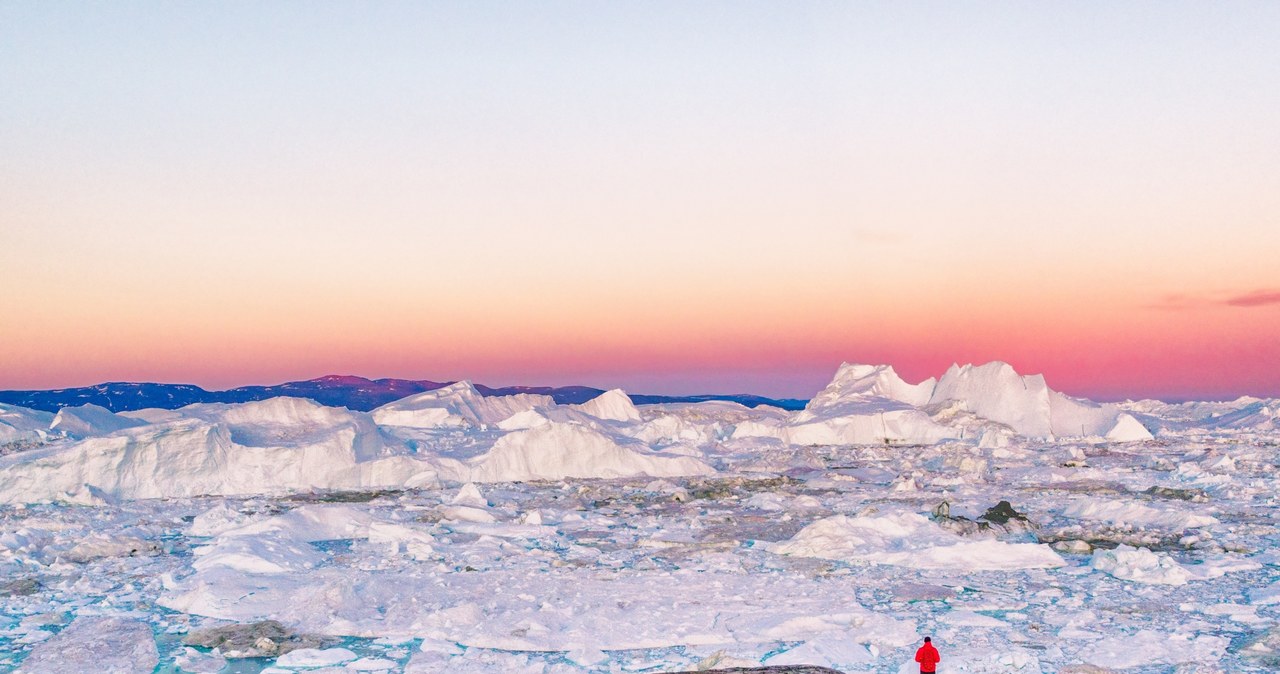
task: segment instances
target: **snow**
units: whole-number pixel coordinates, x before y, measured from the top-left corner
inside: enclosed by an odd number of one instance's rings
[[[321,667],[335,665],[354,660],[358,657],[354,652],[344,648],[333,648],[329,649],[298,649],[285,654],[277,659],[277,665],[284,667]]]
[[[239,404],[197,404],[171,412],[145,411],[120,416],[90,405],[65,409],[51,419],[9,407],[0,410],[4,433],[35,443],[48,436],[69,440],[0,458],[0,503],[64,500],[89,504],[121,499],[290,493],[327,490],[417,488],[442,480],[487,482],[582,477],[705,475],[712,469],[706,459],[727,440],[809,446],[936,444],[965,439],[982,447],[1008,446],[1012,432],[1035,439],[1075,435],[1121,442],[1151,439],[1151,434],[1137,418],[1113,405],[1100,405],[1051,391],[1040,376],[1020,376],[1006,363],[954,366],[937,382],[906,383],[888,366],[846,364],[804,410],[790,414],[767,408],[752,410],[730,403],[665,405],[646,418],[625,393],[615,388],[582,405],[558,406],[546,395],[483,396],[467,381],[392,402],[367,414],[286,397]]]
[[[38,442],[47,436],[47,430],[53,422],[54,415],[46,412],[28,409],[11,405],[0,403],[0,448],[11,443],[30,442]]]
[[[77,619],[67,628],[37,645],[20,665],[19,674],[65,674],[69,672],[100,672],[104,674],[150,674],[159,662],[158,651],[149,626],[141,621],[115,617],[83,617]]]
[[[207,653],[203,653],[193,648],[187,647],[175,659],[175,664],[180,670],[197,674],[215,674],[223,670],[227,665],[227,660],[217,650]]]
[[[937,670],[938,674],[1044,674],[1039,658],[1034,654],[1018,647],[1008,651],[999,653],[975,652],[948,653],[945,661],[939,664]],[[897,670],[901,674],[919,674],[919,665],[912,660],[901,665]]]
[[[1280,581],[1261,588],[1255,588],[1250,590],[1249,595],[1250,600],[1253,604],[1260,605],[1269,605],[1280,604]]]
[[[1122,545],[1113,550],[1100,550],[1094,552],[1091,564],[1096,569],[1121,579],[1150,584],[1183,585],[1195,577],[1193,573],[1166,554],[1153,552],[1147,549]]]
[[[1030,437],[1043,438],[1053,436],[1051,414],[1050,392],[1042,375],[1022,376],[1006,363],[994,362],[982,366],[964,365],[953,365],[940,379],[928,402],[960,401],[969,410],[983,417],[1009,426],[1020,434]]]
[[[598,419],[625,422],[633,422],[640,421],[641,417],[639,412],[625,392],[619,389],[613,389],[583,404],[574,406],[573,408]]]
[[[554,402],[549,396],[525,394],[486,397],[481,395],[469,381],[461,381],[442,388],[418,394],[384,405],[371,413],[374,420],[380,425],[419,428],[462,427],[478,427],[494,425],[518,413],[554,406]]]
[[[683,456],[667,456],[652,452],[639,443],[622,444],[618,440],[586,426],[554,422],[535,428],[512,432],[499,439],[488,452],[471,460],[457,475],[478,482],[502,482],[535,479],[557,479],[577,477],[618,477],[643,475],[654,477],[712,474],[715,470],[699,460]]]
[[[954,365],[939,380],[929,379],[914,385],[906,382],[888,365],[843,364],[829,385],[812,399],[805,409],[784,419],[751,419],[737,425],[734,436],[740,438],[759,437],[775,438],[794,445],[893,444],[932,444],[951,439],[978,438],[986,445],[1006,443],[1002,430],[1031,438],[1088,437],[1117,442],[1147,441],[1153,437],[1141,422],[1115,405],[1074,398],[1050,389],[1041,375],[1022,376],[1006,363],[995,362],[984,365]]]
[[[840,368],[830,384],[813,398],[803,411],[795,413],[783,426],[764,423],[738,425],[736,433],[739,437],[772,436],[796,445],[829,445],[901,442],[932,443],[953,435],[951,430],[934,422],[927,414],[917,408],[925,404],[934,388],[934,382],[929,380],[916,385],[907,384],[889,367],[845,363]]]
[[[1165,552],[1157,553],[1145,548],[1134,548],[1123,544],[1112,550],[1099,550],[1094,552],[1091,564],[1094,568],[1119,578],[1145,584],[1182,585],[1192,580],[1202,580],[1216,578],[1234,571],[1252,571],[1261,567],[1256,562],[1230,557],[1208,558],[1196,565],[1182,565]]]
[[[91,486],[109,500],[212,495],[277,494],[324,490],[418,487],[440,479],[488,482],[577,477],[662,476],[706,474],[714,471],[695,457],[658,454],[638,440],[573,421],[544,423],[487,439],[492,443],[484,453],[462,462],[442,453],[422,452],[372,423],[379,416],[326,407],[302,399],[278,398],[239,405],[192,405],[157,423],[128,428],[66,445],[0,457],[0,503],[62,500]],[[514,415],[533,411],[521,408],[536,402],[533,397],[508,396],[504,403],[487,403],[504,398],[479,398],[465,418],[487,423],[515,409]],[[452,388],[465,399],[469,389]]]
[[[248,515],[223,504],[219,504],[194,517],[187,531],[188,536],[205,537],[214,536],[241,526],[252,518]]]
[[[969,540],[943,529],[922,515],[914,513],[891,514],[853,517],[839,515],[823,519],[807,526],[787,541],[767,546],[768,550],[777,554],[864,562],[929,569],[982,570],[1003,570],[1056,567],[1066,565],[1061,557],[1046,545],[1013,544],[991,539]]]
[[[845,641],[889,647],[904,645],[916,637],[912,622],[882,617],[865,610],[847,595],[829,596],[792,579],[713,572],[634,572],[621,577],[561,570],[533,574],[491,571],[481,574],[463,574],[443,586],[429,575],[363,574],[353,586],[332,575],[314,572],[289,574],[269,584],[227,574],[203,574],[190,587],[201,595],[198,603],[184,603],[197,597],[179,592],[165,605],[238,621],[266,606],[311,631],[334,634],[368,633],[413,634],[475,648],[542,652],[606,651],[661,648],[681,644],[748,644],[803,640],[816,635],[839,633]],[[378,614],[355,606],[338,604],[355,595],[380,607]],[[779,609],[770,597],[790,596],[787,607]],[[499,602],[484,597],[500,586],[504,594]],[[741,597],[728,606],[720,596]]]
[[[1280,400],[1273,399],[1259,400],[1246,398],[1236,402],[1243,403],[1236,409],[1231,410],[1211,419],[1211,425],[1216,428],[1261,431],[1271,431],[1280,430]]]
[[[345,664],[348,671],[362,672],[371,671],[387,671],[397,667],[397,662],[383,658],[376,658],[365,657]]]
[[[1063,516],[1079,519],[1103,521],[1115,524],[1142,525],[1177,530],[1208,526],[1218,523],[1217,519],[1211,516],[1183,510],[1174,510],[1160,509],[1135,502],[1106,499],[1100,500],[1076,501],[1063,510]]]
[[[551,421],[544,415],[535,410],[530,409],[518,412],[507,418],[497,424],[498,428],[505,431],[511,431],[529,429],[544,425]]]
[[[1154,437],[1149,430],[1130,414],[1121,413],[1117,416],[1115,424],[1106,434],[1105,439],[1116,442],[1134,442],[1150,440]]]
[[[828,386],[813,398],[807,408],[811,410],[827,409],[841,405],[853,398],[880,398],[899,402],[920,408],[929,402],[937,382],[933,378],[914,385],[906,383],[891,366],[843,363]]]
[[[1213,662],[1220,658],[1230,641],[1225,637],[1179,633],[1164,633],[1151,630],[1141,630],[1134,634],[1106,638],[1093,643],[1085,656],[1086,661],[1097,666],[1124,669],[1147,665],[1192,663],[1197,662]]]
[[[814,412],[812,416],[801,416],[810,410],[803,411],[778,437],[794,445],[833,445],[891,443],[919,443],[930,444],[953,435],[951,431],[935,422],[922,412],[915,409],[896,409],[887,404],[867,401],[860,405],[840,406],[838,416],[825,416],[830,411]]]
[[[450,501],[451,505],[466,506],[484,509],[491,506],[481,493],[479,489],[474,483],[468,482],[462,486]]]
[[[279,515],[251,522],[221,533],[220,538],[227,538],[247,536],[282,535],[308,542],[343,539],[367,535],[368,529],[374,521],[368,514],[352,506],[344,505],[304,505]]]
[[[98,435],[106,435],[116,431],[145,424],[146,422],[115,414],[105,408],[95,405],[88,404],[76,407],[67,407],[60,409],[48,426],[50,430],[64,434],[69,437],[80,438]]]

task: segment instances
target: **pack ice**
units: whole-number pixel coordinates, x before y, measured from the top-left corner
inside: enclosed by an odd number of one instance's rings
[[[1280,666],[1280,534],[1275,517],[1276,400],[1096,403],[1060,393],[1002,363],[954,366],[939,378],[908,384],[888,366],[848,364],[799,412],[718,402],[637,406],[619,389],[577,406],[537,395],[483,396],[467,382],[407,397],[365,414],[294,398],[122,413],[86,405],[49,414],[0,405],[0,671],[317,672],[678,672],[741,666],[817,665],[852,673],[913,671],[913,650],[930,634],[943,654],[942,672],[1273,671]]]

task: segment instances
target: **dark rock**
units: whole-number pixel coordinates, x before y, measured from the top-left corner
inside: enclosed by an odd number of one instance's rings
[[[279,622],[271,620],[245,624],[236,624],[196,630],[187,634],[182,643],[187,645],[208,648],[220,648],[223,656],[229,659],[246,658],[275,657],[301,648],[324,648],[336,644],[338,640],[330,637],[298,634],[289,630]]]
[[[1193,488],[1176,488],[1161,486],[1153,486],[1142,492],[1154,497],[1159,498],[1197,502],[1205,502],[1209,500],[1208,495],[1203,489]]]
[[[765,491],[775,491],[785,486],[793,486],[799,482],[795,479],[787,477],[756,479],[739,477],[729,478],[712,478],[695,481],[690,483],[686,491],[689,499],[698,499],[719,501]]]
[[[1035,530],[1038,526],[1024,515],[1014,509],[1008,501],[1001,500],[975,520],[951,515],[949,502],[943,501],[932,510],[933,519],[941,526],[960,535],[971,535],[990,533],[999,535],[1008,534],[1021,534]]]
[[[1069,543],[1082,541],[1093,548],[1104,549],[1113,549],[1121,545],[1146,548],[1154,552],[1181,551],[1189,548],[1184,543],[1181,533],[1169,533],[1147,530],[1132,530],[1125,527],[1073,525],[1046,531],[1041,530],[1034,533],[1038,543],[1053,545],[1063,542]]]
[[[942,527],[960,535],[977,535],[989,530],[991,524],[983,522],[977,522],[964,517],[952,516],[949,502],[942,500],[932,511],[932,519]]]
[[[988,522],[995,529],[1006,534],[1021,534],[1035,531],[1039,527],[1022,513],[1016,511],[1008,501],[1001,500],[994,506],[988,509],[986,513],[978,518],[981,521]]]
[[[978,518],[995,524],[1006,525],[1011,521],[1023,522],[1030,526],[1030,520],[1024,515],[1015,510],[1009,502],[1003,500],[987,510],[986,513]]]
[[[288,496],[285,500],[294,501],[300,501],[306,503],[366,503],[380,498],[396,496],[402,494],[404,490],[386,489],[380,490],[331,491],[297,494]]]

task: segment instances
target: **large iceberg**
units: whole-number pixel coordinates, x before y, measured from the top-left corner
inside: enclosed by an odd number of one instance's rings
[[[940,380],[928,379],[917,384],[906,383],[889,365],[842,364],[830,384],[815,396],[805,408],[782,421],[765,419],[738,424],[736,437],[772,437],[794,445],[888,444],[932,444],[944,440],[983,436],[968,429],[976,421],[982,432],[1004,430],[1029,438],[1096,437],[1122,442],[1151,439],[1152,435],[1137,419],[1117,406],[1067,396],[1049,388],[1042,375],[1021,376],[1006,363],[994,362],[981,366],[953,365]]]
[[[728,441],[736,446],[929,445],[951,440],[999,447],[1016,435],[1032,438],[1085,437],[1095,441],[1136,441],[1153,437],[1140,419],[1167,408],[1100,404],[1051,391],[1041,375],[1022,376],[1006,363],[953,366],[940,379],[908,384],[888,365],[845,364],[804,409],[794,412],[717,402],[658,405],[642,411],[622,390],[610,390],[580,405],[558,405],[550,396],[529,394],[486,396],[465,381],[401,399],[367,413],[323,405],[304,398],[279,397],[255,402],[194,404],[175,410],[146,410],[117,414],[93,405],[64,408],[56,415],[0,405],[0,446],[18,449],[0,457],[0,502],[67,501],[288,493],[331,490],[411,488],[440,481],[481,482],[641,476],[707,475]],[[1272,411],[1265,401],[1252,401],[1215,418],[1219,426],[1266,427]]]
[[[507,396],[484,396],[468,381],[461,381],[442,388],[410,396],[375,409],[371,414],[378,424],[386,426],[401,426],[417,428],[462,427],[491,426],[518,413],[535,409],[553,407],[555,403],[549,395],[519,394]]]
[[[248,403],[191,405],[175,411],[145,411],[123,416],[98,408],[70,408],[51,421],[35,414],[12,418],[65,426],[68,441],[0,457],[0,502],[81,501],[86,490],[107,500],[225,495],[280,494],[314,491],[411,487],[444,479],[463,481],[506,481],[599,477],[700,475],[715,471],[697,458],[653,451],[643,442],[605,429],[608,422],[589,415],[590,410],[615,420],[639,415],[623,392],[606,393],[601,404],[577,410],[559,409],[549,397],[524,395],[483,398],[465,383],[411,397],[370,413],[325,406],[306,399],[283,397]],[[457,439],[433,434],[462,432],[480,451],[466,460],[447,455],[433,441],[444,446]],[[553,421],[538,415],[540,409],[565,419]],[[506,426],[502,422],[519,418],[525,421]],[[418,433],[407,440],[403,432]]]

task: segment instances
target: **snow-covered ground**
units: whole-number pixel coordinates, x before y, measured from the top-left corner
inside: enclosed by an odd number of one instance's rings
[[[918,640],[930,634],[944,655],[943,672],[1263,672],[1280,670],[1280,531],[1277,527],[1277,401],[1248,398],[1228,403],[1095,403],[1065,396],[1001,363],[952,368],[939,379],[908,385],[886,366],[846,365],[805,410],[793,413],[720,402],[635,407],[620,390],[583,405],[560,406],[544,396],[482,397],[465,382],[361,413],[291,398],[115,415],[100,408],[69,408],[55,416],[7,406],[0,414],[0,672],[664,672],[748,665],[816,664],[851,672],[910,672]]]

